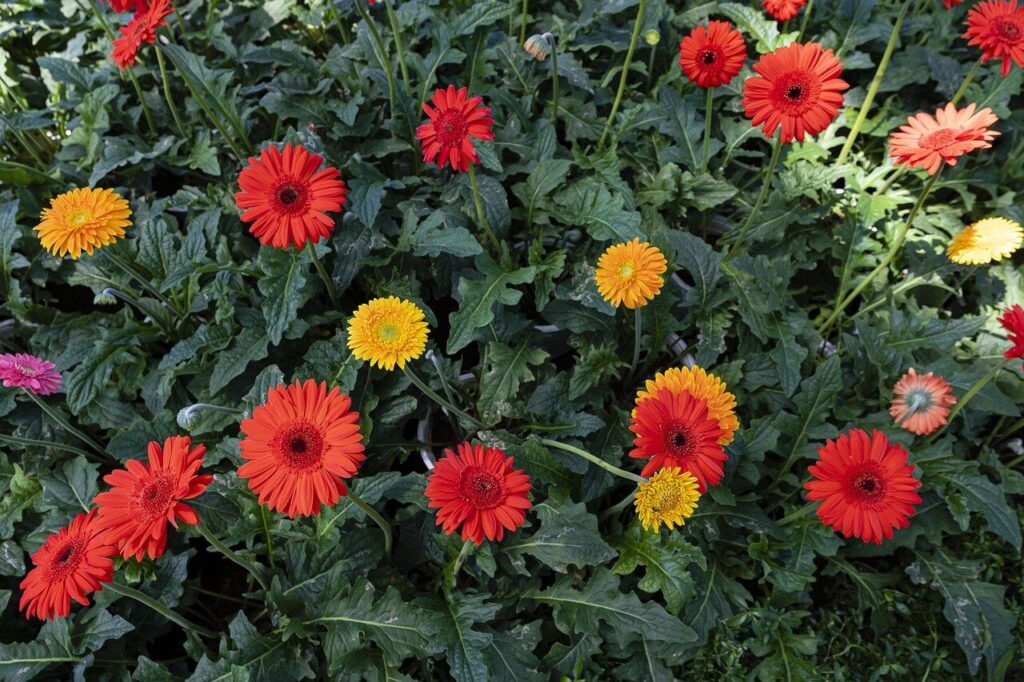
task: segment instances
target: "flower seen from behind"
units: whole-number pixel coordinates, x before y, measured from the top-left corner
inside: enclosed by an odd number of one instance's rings
[[[973,223],[955,236],[947,247],[947,254],[951,262],[961,264],[980,265],[1002,260],[1010,257],[1024,242],[1024,230],[1017,222],[1001,217],[989,217]]]
[[[428,329],[423,311],[410,301],[391,296],[372,300],[358,307],[348,324],[348,347],[357,359],[370,362],[371,366],[392,370],[397,366],[403,370],[407,362],[419,358],[425,350],[428,333]]]
[[[893,388],[894,396],[889,410],[897,425],[917,435],[928,435],[945,424],[949,413],[949,408],[957,402],[950,386],[944,379],[931,373],[920,375],[911,367]]]
[[[761,6],[770,17],[777,21],[788,21],[797,15],[802,7],[807,3],[807,0],[761,0]]]
[[[644,389],[639,390],[635,398],[637,406],[643,401],[655,395],[662,389],[667,389],[673,393],[687,392],[707,404],[708,416],[717,422],[719,427],[723,432],[718,441],[720,445],[726,446],[733,441],[734,433],[740,426],[734,411],[736,406],[735,396],[727,391],[727,385],[715,375],[698,366],[690,367],[682,366],[657,373],[654,378],[646,381]],[[633,408],[634,417],[638,408]]]
[[[91,255],[95,249],[111,244],[125,236],[125,228],[130,225],[131,211],[126,200],[110,189],[81,188],[69,191],[52,199],[49,206],[43,210],[40,222],[35,228],[43,247],[53,255],[62,257],[67,254],[76,259],[84,252]]]
[[[977,46],[982,52],[981,61],[1001,60],[1001,76],[1006,77],[1010,72],[1013,63],[1024,69],[1024,5],[1019,5],[1017,0],[985,0],[970,9],[967,16],[966,30],[962,37],[969,40],[969,45]]]
[[[54,369],[54,363],[28,354],[18,353],[16,354],[0,354],[0,379],[5,387],[14,387],[23,389],[37,395],[48,395],[56,392],[61,388],[62,380],[60,373]]]
[[[639,484],[634,503],[637,514],[644,529],[648,531],[658,531],[663,524],[670,530],[676,525],[682,526],[695,510],[700,497],[699,484],[696,478],[689,472],[674,467],[660,469],[647,481]]]
[[[951,103],[935,111],[935,117],[923,112],[907,118],[907,124],[891,135],[889,140],[890,154],[896,165],[923,168],[933,176],[944,162],[955,166],[959,157],[969,152],[990,147],[992,141],[1000,132],[989,129],[999,118],[987,107],[975,113],[976,105],[972,103],[960,111]]]
[[[746,58],[746,47],[742,34],[727,22],[711,20],[706,26],[698,25],[680,42],[679,63],[687,78],[698,86],[704,88],[716,88],[729,83],[741,70]]]
[[[494,122],[489,108],[482,105],[483,99],[478,96],[470,98],[466,87],[457,90],[452,84],[445,89],[436,90],[429,104],[424,102],[423,108],[429,120],[418,127],[415,138],[421,140],[424,162],[434,163],[441,168],[449,164],[455,171],[466,172],[471,164],[480,163],[472,140],[494,140],[492,128]]]
[[[597,287],[602,298],[616,307],[624,304],[629,310],[645,306],[661,291],[664,281],[662,276],[667,269],[667,262],[660,249],[636,238],[630,242],[614,245],[607,249],[598,261],[595,276]]]

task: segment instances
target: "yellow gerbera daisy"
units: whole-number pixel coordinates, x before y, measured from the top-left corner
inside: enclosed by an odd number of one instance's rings
[[[127,201],[110,189],[79,188],[62,194],[51,200],[50,206],[43,210],[40,223],[34,228],[38,233],[42,246],[52,254],[61,257],[67,254],[77,259],[83,251],[91,255],[94,249],[111,244],[125,236],[124,228],[130,225],[131,211]]]
[[[656,395],[661,389],[667,389],[676,394],[687,391],[695,398],[706,401],[708,408],[708,417],[718,421],[719,427],[726,432],[718,441],[720,445],[727,445],[733,441],[735,432],[740,426],[734,411],[736,405],[735,396],[727,391],[727,386],[722,380],[697,365],[692,368],[685,367],[671,368],[655,375],[654,379],[646,380],[645,389],[637,392],[636,403]],[[635,417],[636,410],[632,412]]]
[[[428,332],[423,311],[411,302],[393,296],[372,300],[360,306],[348,323],[348,347],[356,358],[391,371],[396,365],[403,369],[406,363],[421,356],[425,349]]]
[[[953,263],[977,265],[1001,260],[1012,255],[1024,243],[1024,229],[1014,221],[999,217],[984,218],[972,224],[955,236],[947,248],[947,255]]]
[[[663,285],[662,275],[667,269],[666,259],[660,250],[646,242],[635,239],[630,242],[611,246],[605,252],[598,261],[595,277],[599,293],[607,301],[617,307],[624,304],[629,310],[644,306],[658,294]]]
[[[650,531],[658,531],[662,523],[670,529],[677,525],[682,526],[687,518],[691,517],[696,508],[700,496],[697,479],[690,473],[676,468],[664,468],[655,473],[647,482],[639,484],[634,503],[639,518],[644,529]]]

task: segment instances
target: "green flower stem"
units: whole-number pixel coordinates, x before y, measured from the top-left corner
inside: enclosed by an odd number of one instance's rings
[[[622,500],[606,510],[601,515],[601,519],[604,520],[616,516],[631,504],[635,499],[636,491],[633,491]]]
[[[594,464],[619,477],[638,483],[642,483],[647,480],[640,476],[619,468],[603,460],[588,452],[570,445],[548,439],[541,439],[541,443],[547,446],[559,449],[576,455]]]
[[[806,516],[807,512],[811,511],[818,503],[817,501],[811,501],[782,518],[778,523],[778,525],[787,525],[790,523]]]
[[[901,166],[896,168],[880,189],[873,196],[881,196],[885,195],[895,182],[899,180],[907,171],[907,166]]]
[[[391,0],[384,0],[384,2],[390,25],[394,36],[395,44],[401,72],[407,94],[412,97],[412,89],[408,69],[405,58],[404,46],[401,35],[401,31],[397,20],[397,16],[393,8]]]
[[[469,172],[472,192],[478,220],[495,248],[496,256],[500,256],[501,252],[500,244],[488,221],[484,212],[476,174],[475,164],[470,163],[469,168]]]
[[[812,12],[814,4],[814,0],[809,0],[804,9],[804,14],[802,18],[798,36],[795,42],[802,42],[803,37],[805,34]],[[910,0],[908,0],[909,4]]]
[[[641,27],[643,22],[646,5],[646,0],[640,0],[628,50],[624,62],[616,96],[597,146],[598,149],[602,148],[606,140],[624,94],[630,67],[635,51]]]
[[[184,628],[204,637],[215,639],[220,639],[219,634],[193,623],[156,600],[142,592],[130,587],[112,581],[104,584],[104,588],[123,596],[133,599],[149,607],[171,621]]]
[[[819,334],[824,335],[841,314],[870,284],[880,273],[886,271],[899,252],[906,238],[910,228],[931,192],[944,167],[940,166],[939,170],[930,177],[908,217],[906,221],[897,234],[885,256],[876,268],[870,272],[868,276],[861,281],[856,288],[839,303],[819,329]]]
[[[781,131],[776,137],[770,161],[765,174],[760,192],[751,211],[738,230],[736,240],[726,249],[726,257],[737,253],[743,245],[747,232],[763,206],[771,186],[772,180],[781,155],[782,146]]]
[[[954,419],[967,405],[975,395],[979,392],[1008,365],[1011,359],[1005,357],[990,368],[988,372],[979,379],[950,410],[945,423],[941,428],[933,433],[925,442],[927,444],[934,442],[948,427],[952,423]]]
[[[102,446],[85,434],[72,426],[60,415],[35,394],[25,389],[24,392],[40,409],[65,430],[80,440],[88,445],[100,454],[109,457]]]
[[[162,83],[162,86],[166,101],[169,108],[178,131],[182,138],[188,138],[187,130],[182,122],[169,85],[164,59],[162,55],[162,51],[158,48],[155,50]]]
[[[434,391],[415,373],[410,365],[407,364],[402,370],[409,380],[415,385],[426,395],[436,403],[464,420],[472,424],[474,428],[479,429],[483,427],[482,423],[447,400]]]
[[[149,283],[149,281],[122,259],[114,254],[108,249],[104,249],[102,253],[113,263],[117,266],[131,278],[137,280],[142,287],[144,289],[157,300],[163,304],[177,316],[182,319],[183,317],[168,299]]]
[[[627,378],[627,383],[633,378],[639,364],[642,340],[642,307],[638,307],[634,309],[634,350],[632,360]]]
[[[951,100],[950,103],[955,105],[963,96],[976,75],[981,65],[981,59],[979,59],[970,70]]]
[[[266,540],[267,548],[268,564],[272,567],[274,563],[274,550],[272,536],[270,528],[270,522],[268,509],[263,504],[259,504],[259,512],[261,523],[263,527]]]
[[[842,164],[851,150],[854,143],[869,113],[876,95],[887,69],[898,39],[902,24],[909,10],[912,0],[905,0],[900,12],[892,28],[889,39],[853,126],[850,131],[837,159],[837,164]],[[808,5],[804,23],[809,15],[810,5]]]
[[[714,88],[706,88],[706,101],[705,122],[703,143],[702,162],[702,170],[706,173],[708,169],[709,153],[709,148],[711,135],[712,121],[712,115]]]
[[[450,402],[454,403],[455,399],[454,395],[444,375],[442,368],[435,355],[432,351],[428,351],[427,356],[435,370],[435,371],[444,391],[445,395]]]
[[[552,43],[552,50],[551,54],[552,58],[552,123],[557,135],[557,128],[559,113],[559,83],[558,60],[558,49],[559,45],[558,38],[552,34],[548,34]]]
[[[475,548],[475,543],[470,539],[466,539],[463,544],[458,555],[454,559],[445,572],[445,593],[449,595],[451,591],[454,590],[459,572],[466,558],[468,558]]]
[[[528,0],[522,0],[521,7],[521,20],[519,40],[520,45],[524,44],[526,40],[526,36],[528,15]]]
[[[380,33],[375,23],[364,5],[365,0],[355,0],[354,4],[363,19],[367,23],[372,39],[379,50],[381,60],[387,60],[387,53]],[[381,65],[384,71],[388,81],[389,91],[389,101],[392,112],[394,112],[396,97],[396,86],[393,72],[389,63],[382,63]]]
[[[247,560],[230,549],[227,545],[220,541],[201,520],[197,525],[193,526],[213,547],[228,559],[246,570],[260,585],[264,591],[268,591],[268,586],[258,569]]]
[[[392,531],[389,523],[371,506],[360,497],[349,487],[347,497],[379,526],[384,536],[384,547],[385,555],[390,555],[393,542],[392,537]]]
[[[307,244],[307,249],[311,256],[311,259],[320,278],[324,285],[333,309],[339,310],[340,308],[336,295],[333,284],[325,269],[321,260],[316,252],[315,245],[311,240]]]
[[[0,434],[0,443],[5,443],[35,448],[50,448],[79,455],[91,460],[96,460],[96,455],[92,452],[61,443],[42,440],[23,438],[11,435]],[[113,461],[109,457],[102,461]]]

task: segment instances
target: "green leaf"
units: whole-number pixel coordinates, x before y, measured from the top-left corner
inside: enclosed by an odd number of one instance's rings
[[[782,432],[794,434],[790,446],[790,463],[808,454],[806,449],[809,439],[833,437],[836,429],[827,425],[825,420],[831,413],[832,402],[842,387],[842,375],[838,356],[833,355],[818,366],[813,375],[802,382],[799,393],[795,396],[794,400],[799,416],[784,414],[780,419],[779,427]]]
[[[216,662],[212,659],[210,654],[204,654],[197,664],[195,672],[188,678],[188,682],[222,682],[243,679],[252,682],[281,682],[315,677],[314,673],[304,658],[301,649],[292,642],[282,640],[277,636],[270,637],[262,635],[243,613],[239,612],[229,625],[230,641],[222,640]]]
[[[275,346],[280,343],[282,337],[289,324],[296,319],[299,309],[309,297],[307,282],[307,273],[310,266],[310,257],[307,250],[283,249],[264,247],[260,251],[257,261],[262,273],[258,282],[259,291],[263,295],[262,308],[270,341]]]
[[[651,593],[661,591],[669,612],[678,614],[682,607],[695,595],[694,582],[689,571],[690,565],[695,564],[706,570],[706,560],[699,548],[690,544],[680,535],[644,532],[639,526],[633,525],[616,544],[620,557],[611,570],[619,575],[635,575],[641,565],[646,569],[638,584],[641,590]]]
[[[494,424],[511,412],[512,403],[518,395],[521,383],[533,381],[534,375],[529,366],[541,364],[547,357],[547,353],[526,339],[519,347],[514,349],[500,343],[491,343],[488,347],[488,363],[481,378],[481,389],[478,404],[485,424]]]
[[[487,659],[484,652],[493,643],[493,634],[478,631],[474,626],[492,622],[501,605],[487,602],[487,595],[468,595],[454,592],[446,602],[438,620],[437,636],[439,645],[447,652],[446,659],[452,676],[459,682],[484,682],[489,679]]]
[[[246,327],[235,340],[231,347],[221,352],[210,376],[209,390],[213,395],[246,370],[249,363],[267,357],[270,335],[268,330],[254,327]]]
[[[517,304],[523,293],[510,287],[514,285],[531,282],[537,269],[529,267],[504,272],[488,256],[482,255],[476,259],[476,266],[484,276],[483,280],[460,279],[458,286],[461,307],[450,315],[451,333],[448,340],[447,352],[452,355],[467,346],[473,339],[474,331],[489,324],[494,320],[494,308],[496,304],[508,306]]]
[[[695,307],[699,311],[704,309],[708,303],[712,290],[719,280],[722,256],[709,245],[698,237],[689,233],[670,229],[666,236],[675,253],[675,261],[687,271],[694,281],[694,286],[688,293],[686,299],[687,304]]]
[[[575,183],[557,195],[554,200],[558,207],[556,216],[568,224],[581,227],[595,240],[604,241],[626,242],[634,238],[646,238],[641,227],[641,216],[638,212],[624,209],[625,199],[620,193],[613,194],[604,184],[592,179]]]
[[[473,256],[482,253],[483,249],[473,235],[465,227],[447,224],[447,214],[440,210],[433,212],[423,222],[418,222],[412,209],[408,209],[404,217],[402,237],[412,249],[414,254],[418,256],[435,258],[443,253],[461,257]]]
[[[522,538],[505,545],[504,551],[511,553],[528,553],[560,573],[566,573],[570,564],[580,568],[602,564],[614,558],[617,554],[604,540],[597,526],[597,520],[595,516],[587,512],[584,504],[572,502],[564,493],[552,490],[547,500],[534,505],[533,510],[542,523],[540,529],[531,536]]]
[[[541,682],[548,679],[547,675],[540,674],[539,670],[541,663],[533,653],[541,644],[541,621],[535,621],[524,625],[518,625],[505,632],[494,632],[490,643],[483,651],[489,679],[495,682]]]
[[[82,660],[73,647],[69,630],[69,623],[65,618],[46,622],[41,628],[37,637],[33,642],[0,644],[0,682],[27,682],[52,665],[59,664],[76,663]]]
[[[451,29],[454,36],[468,35],[483,27],[494,25],[514,12],[515,8],[508,4],[497,0],[476,1],[464,11],[456,13],[456,20],[451,25]]]
[[[706,570],[695,571],[696,597],[689,602],[684,611],[684,620],[696,631],[700,643],[706,643],[712,632],[738,609],[744,608],[752,598],[745,588],[724,572],[724,567],[714,558]]]
[[[40,478],[43,491],[43,506],[72,515],[89,511],[94,497],[98,492],[99,465],[90,462],[81,454],[63,464],[59,472],[47,473]]]
[[[572,165],[572,161],[561,159],[547,159],[538,163],[531,172],[525,183],[518,184],[513,187],[513,192],[527,209],[527,225],[532,227],[536,210],[551,193],[560,186],[565,179]]]
[[[610,378],[619,376],[619,369],[627,365],[618,356],[614,343],[609,342],[601,345],[591,346],[581,353],[580,359],[573,368],[573,374],[570,380],[568,398],[573,401]]]
[[[984,476],[957,472],[948,474],[940,474],[939,478],[943,479],[960,493],[972,511],[980,512],[984,515],[988,528],[1019,551],[1022,543],[1021,527],[1016,513],[1008,504],[1003,489]]]

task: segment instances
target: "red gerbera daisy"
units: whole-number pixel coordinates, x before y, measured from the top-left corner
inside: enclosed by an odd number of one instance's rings
[[[709,418],[707,401],[696,398],[688,391],[673,392],[664,388],[656,394],[638,403],[629,428],[636,436],[630,458],[649,459],[640,474],[646,477],[667,466],[687,471],[696,477],[702,494],[711,486],[718,484],[724,473],[723,464],[728,458],[718,441],[725,433],[717,419]]]
[[[1005,78],[1009,73],[1013,62],[1024,69],[1024,5],[1018,6],[1018,0],[987,0],[970,9],[966,22],[967,29],[962,37],[969,39],[969,44],[978,46],[982,53],[981,62],[1002,59],[1001,74]]]
[[[1019,304],[1015,304],[1003,311],[1002,315],[997,319],[1000,323],[1009,333],[1009,340],[1012,346],[1006,350],[1004,354],[1006,358],[1024,358],[1024,308]]]
[[[758,75],[745,80],[743,103],[746,115],[754,126],[762,125],[762,132],[770,138],[781,125],[781,141],[787,143],[793,140],[802,141],[806,135],[814,135],[824,130],[837,116],[844,100],[842,92],[850,86],[839,78],[843,66],[830,49],[825,51],[819,43],[792,43],[762,57],[752,68]]]
[[[971,151],[991,147],[990,141],[1001,133],[989,129],[998,119],[990,109],[985,108],[975,113],[976,104],[971,104],[960,111],[951,102],[945,108],[936,110],[934,118],[926,113],[920,113],[907,118],[907,123],[889,138],[890,154],[896,165],[925,168],[930,176],[935,174],[943,161],[954,166],[960,156]]]
[[[342,479],[354,476],[365,457],[358,421],[359,414],[351,410],[351,400],[336,387],[328,392],[326,382],[318,384],[310,378],[304,384],[280,385],[269,390],[266,403],[254,409],[252,417],[242,421],[241,456],[248,461],[238,469],[239,476],[248,480],[249,487],[258,494],[260,502],[293,518],[298,515],[318,515],[321,505],[332,506],[348,491]]]
[[[761,0],[761,5],[767,14],[777,21],[788,21],[797,15],[799,11],[807,2],[807,0]]]
[[[237,209],[242,210],[241,221],[252,223],[250,231],[263,245],[286,249],[291,243],[300,249],[309,241],[316,243],[323,237],[330,235],[334,228],[334,222],[325,212],[339,212],[345,204],[348,191],[335,167],[320,168],[324,157],[289,143],[285,144],[282,153],[274,146],[268,146],[258,158],[251,157],[239,176],[240,191],[235,194]]]
[[[140,7],[131,21],[119,29],[122,36],[114,40],[111,58],[120,68],[125,69],[135,63],[137,52],[143,43],[152,44],[155,40],[155,29],[166,25],[165,19],[174,9],[167,0],[154,0],[148,7]]]
[[[710,21],[706,27],[698,25],[680,43],[680,65],[689,80],[701,88],[715,88],[729,83],[742,69],[746,56],[746,47],[741,33],[733,28],[730,23],[721,21]]]
[[[513,468],[514,459],[498,449],[465,442],[458,445],[457,452],[447,449],[432,471],[425,491],[429,508],[437,508],[436,524],[442,526],[445,533],[451,535],[461,526],[462,540],[472,539],[479,546],[485,539],[500,541],[506,531],[514,531],[525,522],[525,511],[533,506],[526,495],[532,487],[528,476],[522,471]]]
[[[121,13],[132,11],[144,10],[146,6],[145,0],[101,0],[107,3],[114,12]]]
[[[961,4],[965,0],[943,0],[944,5],[946,9],[950,9],[955,6]]]
[[[33,567],[19,585],[23,592],[18,606],[27,616],[47,620],[57,617],[67,617],[70,613],[71,598],[83,606],[90,604],[86,594],[101,590],[103,582],[109,582],[113,575],[113,557],[117,549],[105,539],[105,534],[96,522],[96,510],[76,516],[68,526],[49,536],[43,545],[32,557]]]
[[[166,549],[168,523],[177,528],[177,520],[193,525],[198,523],[199,519],[193,508],[181,501],[194,498],[201,494],[213,479],[211,475],[197,475],[207,448],[201,445],[192,448],[190,438],[186,436],[175,436],[165,439],[162,448],[159,442],[150,442],[148,446],[148,464],[138,460],[126,460],[124,469],[115,470],[103,478],[112,488],[95,496],[95,502],[99,508],[98,524],[109,533],[108,539],[116,544],[123,557],[142,560],[145,555],[154,560],[162,555]]]
[[[470,164],[480,163],[471,139],[486,140],[495,139],[491,128],[494,122],[488,107],[482,106],[482,97],[468,98],[468,88],[456,89],[452,84],[445,90],[437,89],[431,100],[434,106],[424,103],[422,107],[430,120],[417,128],[416,138],[421,140],[424,161],[428,163],[435,162],[441,168],[448,164],[457,171],[467,172]]]

